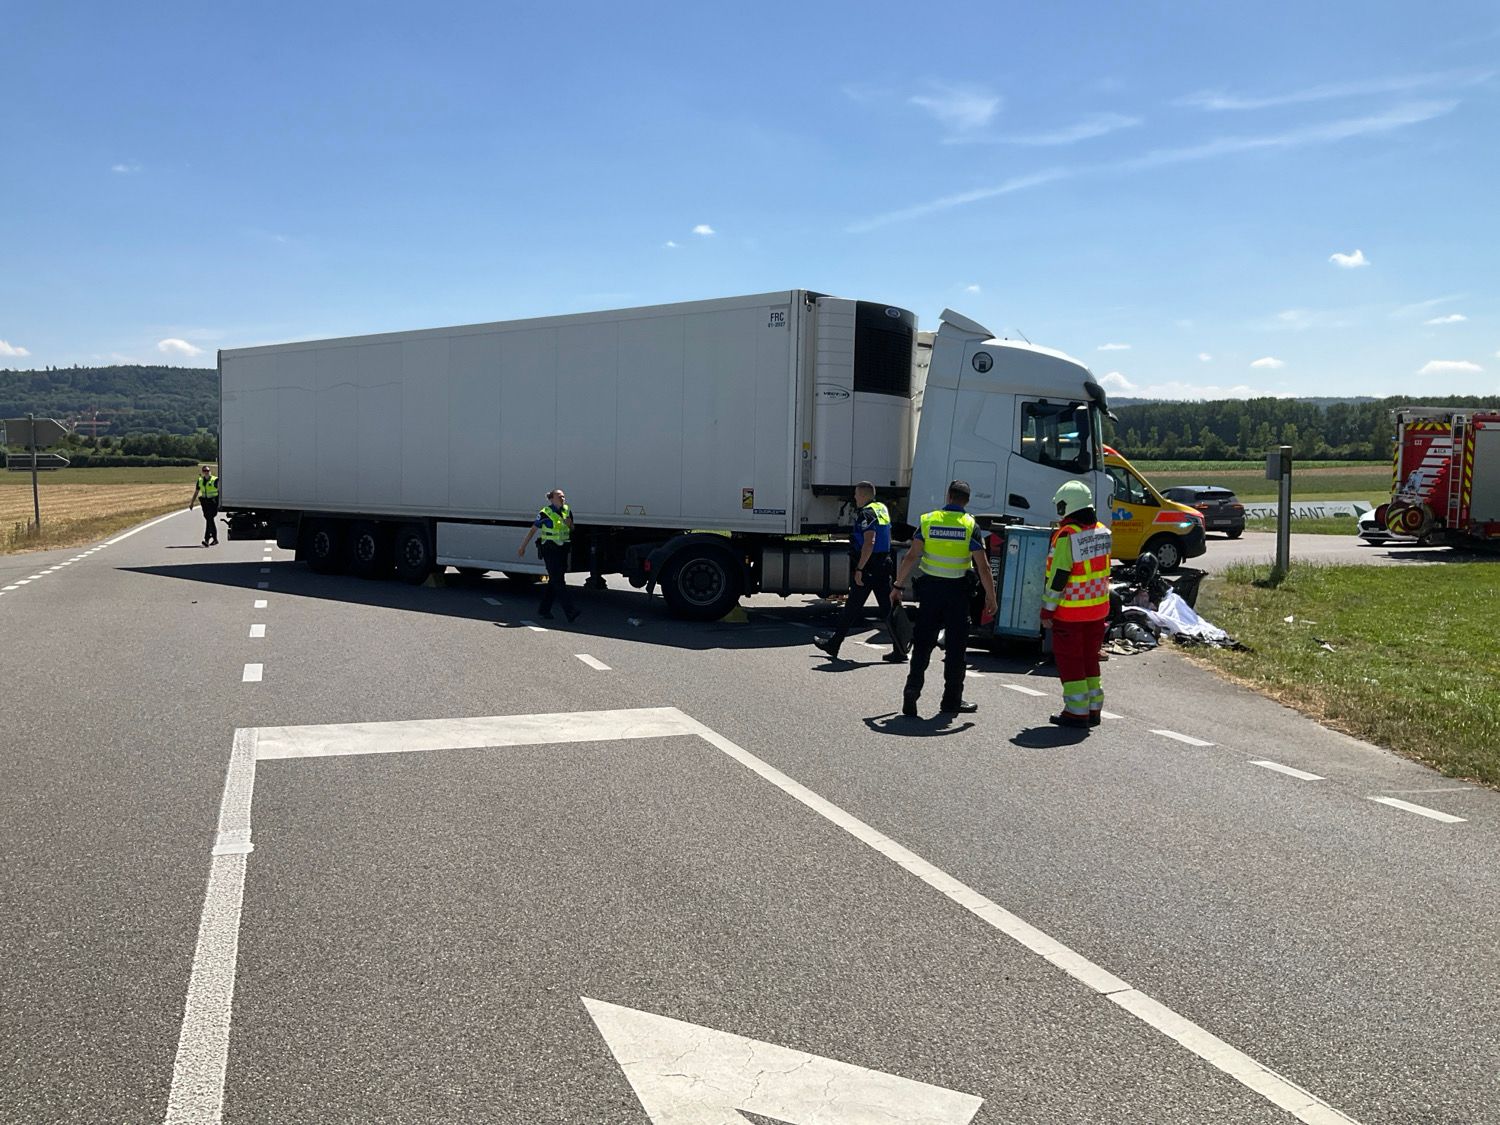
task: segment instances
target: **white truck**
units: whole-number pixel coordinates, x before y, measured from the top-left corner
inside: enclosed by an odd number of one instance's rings
[[[544,571],[536,557],[517,558],[517,549],[550,488],[565,487],[575,518],[571,566],[602,586],[604,573],[623,573],[638,587],[659,586],[673,613],[700,619],[719,618],[750,592],[825,594],[846,588],[850,575],[844,529],[855,482],[873,481],[899,524],[943,503],[946,483],[957,476],[972,484],[971,512],[984,517],[1046,523],[1056,486],[1081,475],[1109,511],[1100,432],[1106,397],[1085,366],[1058,352],[1001,339],[981,325],[948,310],[937,333],[918,332],[913,313],[883,304],[791,290],[742,297],[447,328],[225,350],[218,355],[221,390],[221,503],[232,538],[274,537],[317,570],[421,582],[441,566],[528,578]]]

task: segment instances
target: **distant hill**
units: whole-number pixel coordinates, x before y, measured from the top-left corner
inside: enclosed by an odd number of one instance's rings
[[[100,420],[109,420],[99,433],[119,437],[128,434],[154,432],[190,434],[205,430],[216,433],[219,425],[219,394],[217,370],[158,366],[112,366],[92,368],[78,367],[26,371],[0,370],[0,418],[24,417],[28,412],[69,422],[91,418],[97,410]]]

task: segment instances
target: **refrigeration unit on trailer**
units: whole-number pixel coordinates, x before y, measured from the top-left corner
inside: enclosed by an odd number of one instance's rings
[[[999,339],[975,322],[947,311],[937,332],[919,334],[913,313],[890,305],[793,290],[719,300],[221,351],[221,491],[233,538],[273,535],[318,570],[421,581],[438,566],[538,575],[541,562],[516,552],[548,489],[565,487],[575,519],[570,568],[592,574],[623,573],[637,586],[660,586],[675,613],[719,617],[745,592],[824,593],[847,587],[850,565],[839,532],[848,521],[852,485],[872,480],[898,520],[941,504],[947,481],[956,475],[974,482],[974,512],[999,518],[1045,514],[1058,483],[1082,475],[1107,499],[1099,436],[1105,397],[1084,366],[1059,353]]]

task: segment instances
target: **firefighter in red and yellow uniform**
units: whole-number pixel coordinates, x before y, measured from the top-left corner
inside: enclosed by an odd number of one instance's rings
[[[1059,726],[1085,728],[1100,724],[1103,701],[1099,654],[1104,637],[1109,606],[1110,552],[1111,536],[1108,527],[1098,523],[1091,489],[1081,481],[1069,481],[1060,487],[1054,497],[1061,524],[1053,535],[1046,567],[1046,583],[1041,614],[1043,629],[1051,628],[1054,658],[1063,689],[1064,709],[1049,720]]]

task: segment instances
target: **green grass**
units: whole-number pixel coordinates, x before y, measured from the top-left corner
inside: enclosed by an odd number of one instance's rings
[[[1291,529],[1294,534],[1320,534],[1349,536],[1351,540],[1357,535],[1357,520],[1353,515],[1345,517],[1333,517],[1310,519],[1294,519],[1291,524]],[[1247,519],[1246,530],[1274,532],[1277,530],[1277,521],[1273,518],[1265,519]]]
[[[1144,473],[1151,474],[1156,472],[1198,474],[1205,472],[1254,472],[1264,474],[1264,458],[1246,461],[1215,460],[1205,461],[1179,460],[1144,460],[1132,459],[1132,463]],[[1373,462],[1369,461],[1330,460],[1326,461],[1300,461],[1294,468],[1309,469],[1313,468],[1326,469],[1336,468],[1351,469],[1363,469],[1381,465],[1389,473],[1390,463],[1386,461]]]
[[[200,473],[194,466],[169,467],[137,467],[66,468],[38,474],[39,486],[44,487],[50,484],[182,484],[184,491],[184,506],[192,493],[193,483]],[[30,482],[30,472],[11,472],[7,470],[0,478],[0,483]]]
[[[1208,651],[1201,658],[1230,675],[1329,725],[1431,765],[1450,776],[1500,786],[1500,632],[1489,626],[1500,618],[1500,562],[1470,562],[1406,568],[1295,565],[1280,586],[1265,585],[1270,567],[1239,564],[1204,585],[1197,607],[1205,617],[1250,646],[1252,652]]]
[[[1292,482],[1294,500],[1367,500],[1375,504],[1389,496],[1391,479],[1389,463],[1363,463],[1362,467],[1312,467],[1309,462],[1295,467]],[[1159,490],[1179,485],[1209,484],[1231,488],[1242,501],[1268,501],[1278,499],[1278,483],[1265,479],[1263,465],[1244,466],[1232,469],[1153,470],[1144,466],[1137,466]]]

